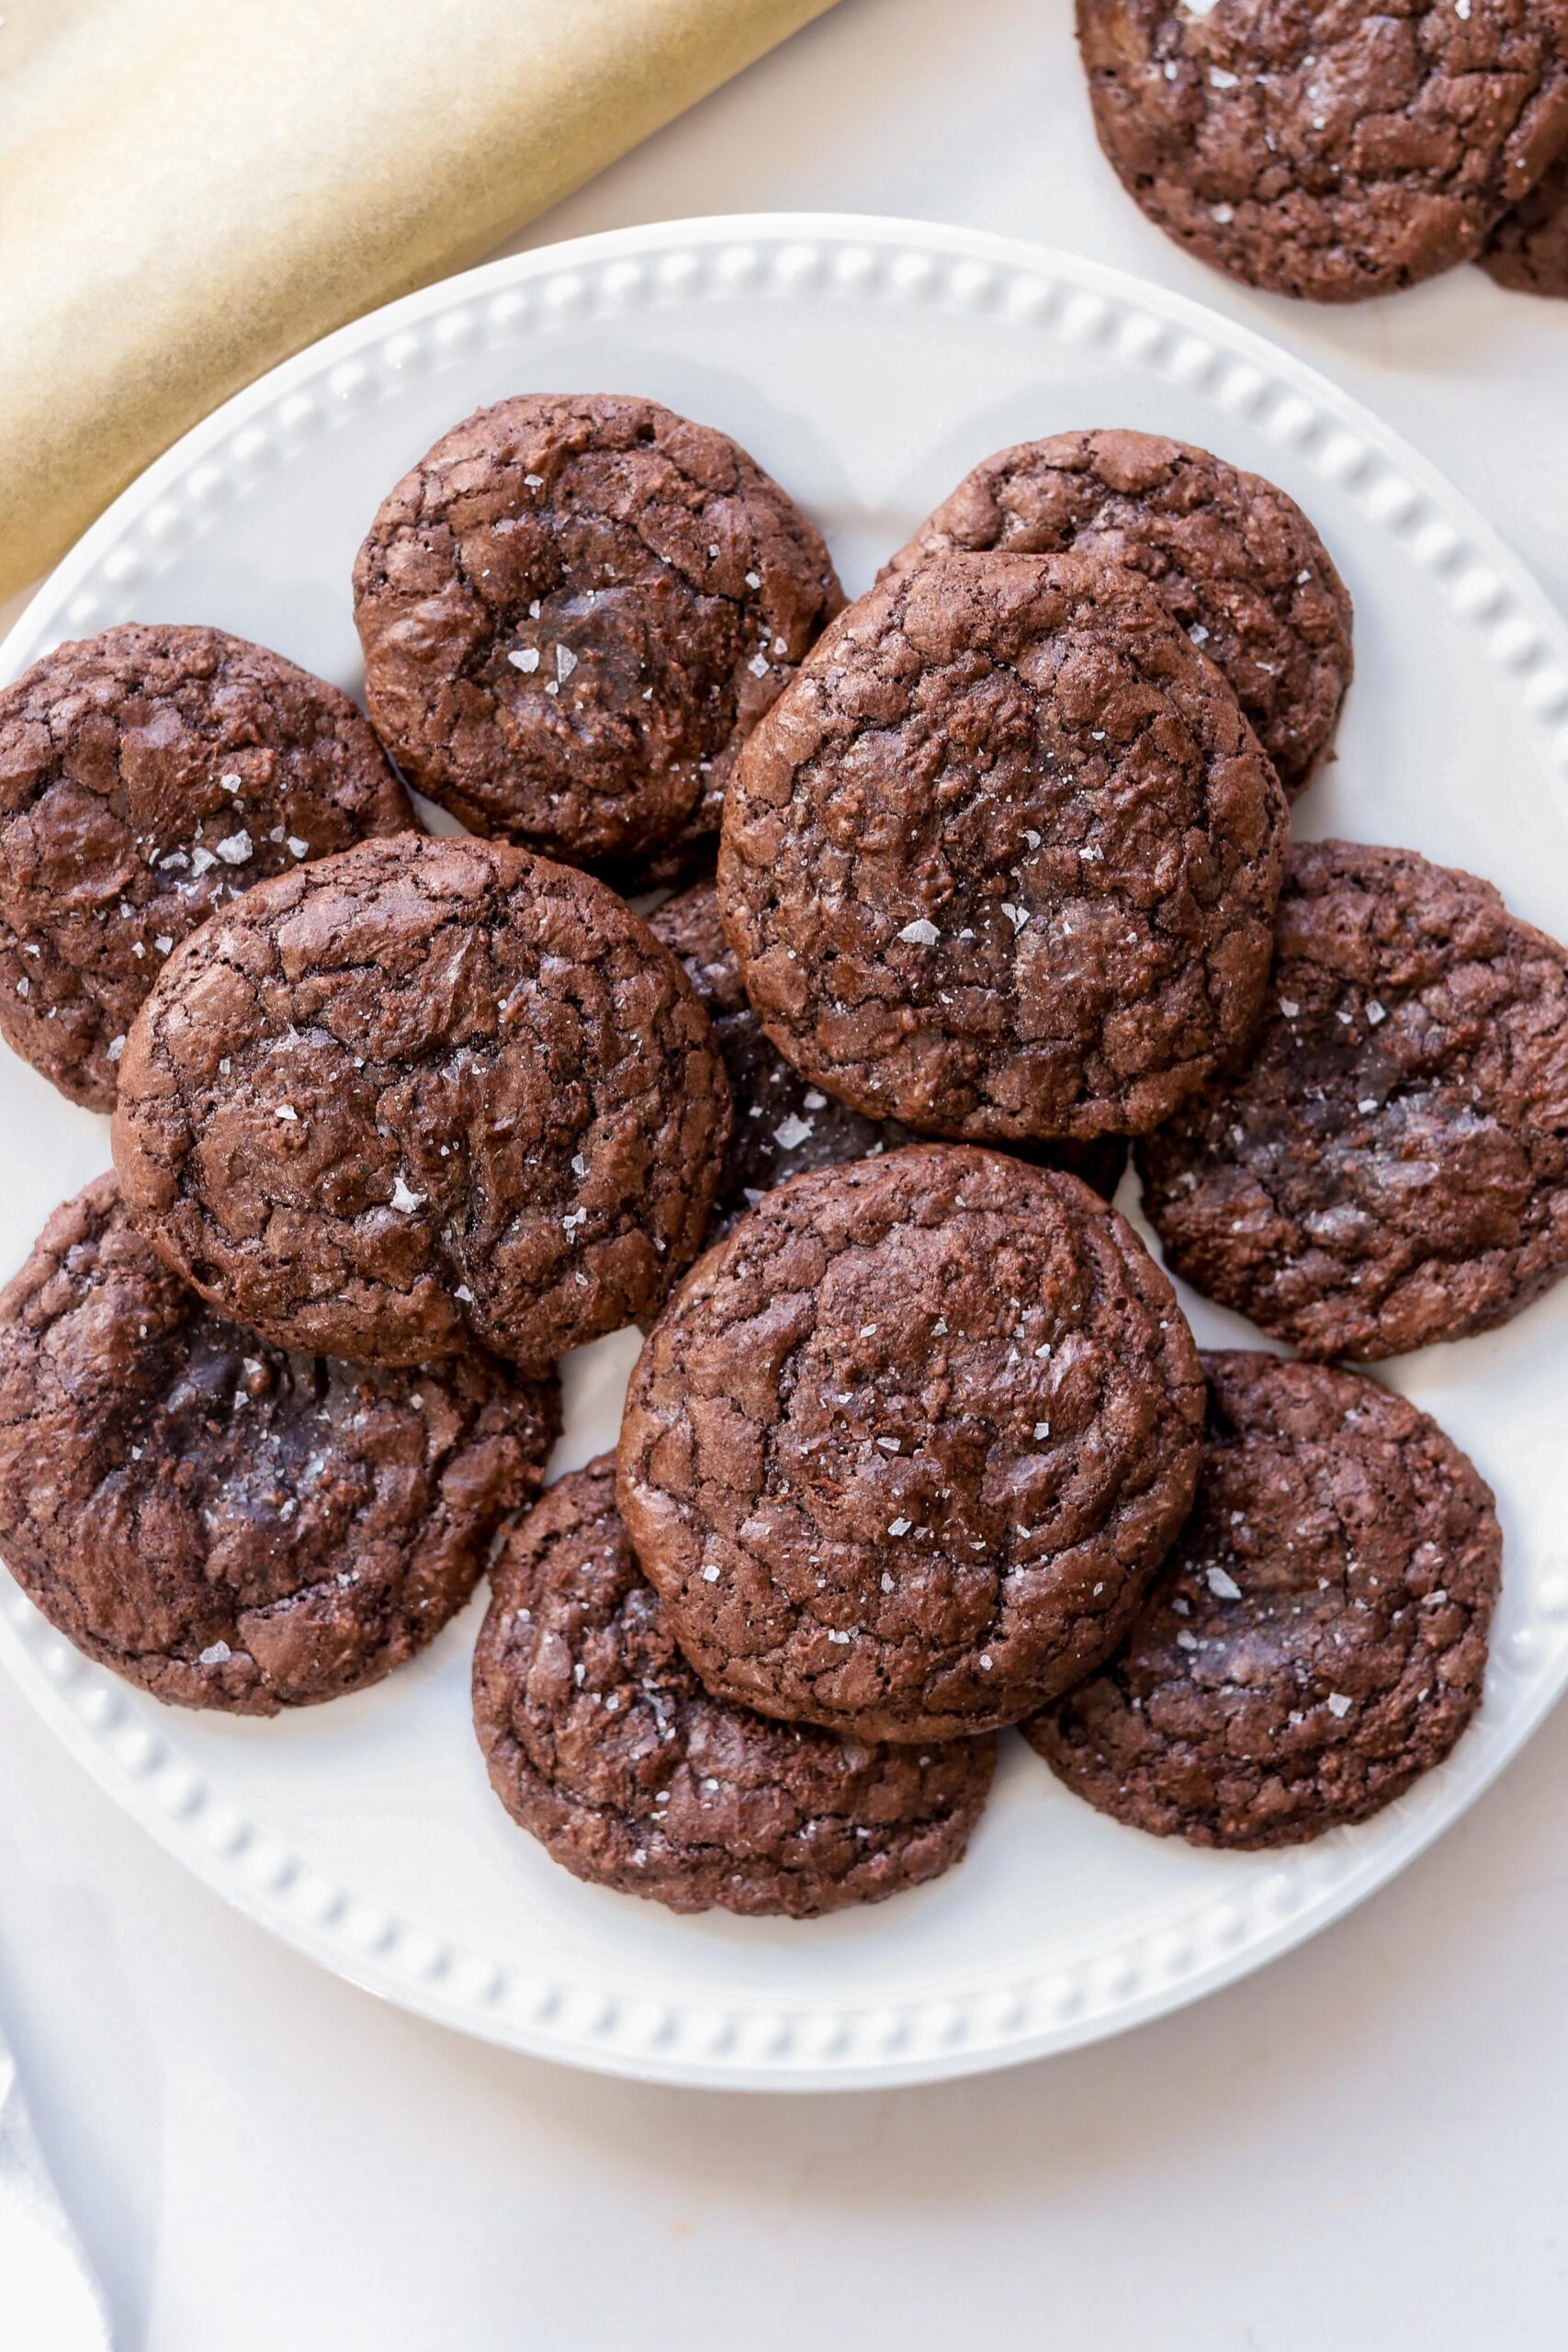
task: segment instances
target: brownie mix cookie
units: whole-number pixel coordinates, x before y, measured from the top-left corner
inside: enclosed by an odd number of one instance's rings
[[[1190,1503],[1200,1449],[1203,1396],[1194,1347],[1169,1286],[1126,1224],[1074,1177],[972,1148],[926,1146],[798,1178],[769,1195],[690,1274],[649,1337],[628,1392],[619,1453],[619,1504],[643,1569],[660,1595],[670,1630],[712,1692],[788,1720],[813,1722],[856,1737],[926,1742],[1012,1722],[1087,1673],[1114,1646]]]
[[[978,465],[933,513],[886,568],[898,572],[947,551],[1101,556],[1137,572],[1155,588],[1171,615],[1224,673],[1289,793],[1303,787],[1332,738],[1352,667],[1350,599],[1316,531],[1294,502],[1266,479],[1233,468],[1202,449],[1143,432],[1071,432],[1002,450]]]
[[[480,411],[442,438],[384,501],[355,565],[354,590],[371,716],[412,783],[475,829],[579,862],[656,849],[689,828],[712,833],[736,749],[843,600],[822,537],[774,482],[728,437],[640,398],[532,394]]]
[[[280,1344],[389,1363],[422,1363],[477,1340],[532,1368],[647,1312],[701,1246],[730,1131],[728,1091],[713,1032],[675,959],[604,884],[513,848],[466,839],[408,836],[361,847],[261,886],[175,951],[132,1029],[123,1059],[113,1144],[129,1209],[156,1247],[209,1300]]]
[[[73,1100],[102,1111],[113,1107],[118,1061],[133,1017],[169,953],[213,911],[261,878],[370,835],[393,834],[415,824],[411,806],[367,721],[343,693],[270,650],[210,628],[128,624],[56,649],[0,693],[0,1030],[8,1044]]]
[[[1233,1351],[1206,1357],[1208,1426],[1195,1510],[1142,1605],[1125,1644],[1106,1666],[1024,1727],[1030,1741],[1072,1790],[1122,1822],[1209,1847],[1263,1848],[1296,1843],[1377,1813],[1448,1755],[1480,1703],[1503,1546],[1490,1489],[1430,1418],[1363,1375]]]
[[[1482,265],[1497,283],[1510,288],[1546,297],[1568,298],[1568,153],[1566,149],[1538,186],[1498,222],[1480,257]]]
[[[420,1372],[380,1373],[280,1351],[209,1310],[140,1238],[105,1176],[53,1215],[23,1270],[0,1297],[0,1540],[9,1569],[51,1623],[86,1655],[167,1702],[258,1715],[332,1698],[377,1680],[423,1647],[473,1591],[496,1528],[536,1493],[559,1417],[554,1382],[526,1382],[477,1351]]]
[[[805,1917],[881,1899],[938,1875],[961,1859],[991,1783],[995,1742],[987,1737],[908,1747],[842,1740],[829,1731],[778,1723],[707,1692],[675,1645],[658,1596],[644,1578],[615,1505],[615,1459],[607,1454],[558,1484],[509,1539],[491,1572],[493,1597],[477,1647],[473,1681],[475,1723],[494,1789],[510,1814],[579,1878],[657,1900],[681,1913],[719,1906],[736,1913]]]
[[[748,995],[773,1042],[807,1080],[871,1117],[897,1117],[924,1132],[999,1142],[1135,1133],[1155,1125],[1250,1035],[1265,990],[1287,820],[1282,790],[1228,685],[1147,586],[1117,565],[1081,556],[948,555],[880,583],[834,625],[747,744],[728,800],[719,867],[720,905]]]
[[[1168,0],[1077,0],[1077,31],[1100,144],[1129,193],[1153,220],[1201,259],[1247,283],[1318,301],[1350,302],[1415,284],[1476,254],[1499,220],[1540,179],[1568,135],[1568,0],[1222,0],[1202,14]]]
[[[650,915],[649,927],[676,954],[714,1024],[731,1090],[734,1120],[730,1145],[709,1239],[719,1237],[767,1191],[793,1175],[878,1154],[920,1139],[901,1123],[872,1121],[809,1083],[771,1044],[745,996],[734,954],[721,927],[715,886],[710,878],[686,889]],[[1113,1195],[1125,1164],[1126,1148],[1122,1138],[1106,1136],[1083,1145],[1060,1144],[1050,1155],[1052,1162],[1070,1168],[1108,1199]]]
[[[1492,886],[1402,850],[1329,841],[1295,848],[1280,903],[1272,1003],[1258,1046],[1239,1077],[1216,1080],[1139,1149],[1146,1210],[1176,1272],[1310,1357],[1380,1358],[1498,1325],[1525,1306],[1568,1268],[1568,952],[1509,913]]]

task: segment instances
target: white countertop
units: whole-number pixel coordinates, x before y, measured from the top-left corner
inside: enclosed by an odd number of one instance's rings
[[[1118,2041],[1003,2075],[913,2092],[792,2100],[662,2091],[576,2075],[460,2041],[335,1983],[229,1913],[111,1807],[5,1685],[0,1687],[0,1998],[48,2157],[112,2300],[120,2351],[610,2352],[610,2346],[934,2347],[1023,2335],[1077,2352],[1359,2352],[1561,2348],[1568,2330],[1568,2053],[1562,1953],[1568,1949],[1568,1714],[1561,1712],[1462,1824],[1393,1887],[1328,1934],[1229,1993]],[[1505,295],[1472,270],[1391,301],[1335,314],[1250,295],[1186,260],[1122,197],[1095,148],[1063,0],[843,0],[837,11],[536,226],[519,244],[665,217],[747,209],[841,209],[933,217],[1059,243],[1156,278],[1273,334],[1371,403],[1458,481],[1568,606],[1568,307]]]

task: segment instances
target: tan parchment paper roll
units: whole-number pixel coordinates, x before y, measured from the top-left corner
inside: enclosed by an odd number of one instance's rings
[[[254,375],[354,315],[471,261],[828,6],[833,0],[0,0],[0,596],[52,561],[118,489],[193,422]]]

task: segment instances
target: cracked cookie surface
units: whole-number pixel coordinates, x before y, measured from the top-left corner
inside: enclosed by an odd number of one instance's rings
[[[1114,1646],[1190,1502],[1201,1431],[1202,1391],[1193,1343],[1168,1283],[1126,1224],[1074,1177],[969,1148],[923,1146],[798,1178],[770,1195],[694,1268],[654,1329],[630,1383],[619,1451],[619,1505],[645,1573],[659,1590],[671,1632],[711,1690],[766,1713],[870,1738],[939,1739],[1012,1722],[1086,1673]]]
[[[878,1900],[936,1876],[960,1860],[985,1801],[995,1767],[990,1737],[905,1747],[844,1740],[818,1728],[777,1723],[707,1692],[672,1639],[659,1596],[644,1578],[615,1507],[614,1457],[607,1454],[558,1482],[509,1538],[491,1572],[493,1596],[475,1653],[474,1720],[494,1789],[510,1814],[576,1876],[690,1912],[716,1905],[743,1914],[804,1917]]]
[[[1137,1149],[1146,1211],[1174,1270],[1196,1287],[1312,1357],[1380,1358],[1496,1326],[1527,1305],[1568,1268],[1568,950],[1510,914],[1493,886],[1403,850],[1325,840],[1292,850],[1279,912],[1277,959],[1269,1016],[1244,1070],[1216,1080]]]
[[[282,1344],[388,1363],[418,1363],[476,1341],[532,1368],[647,1313],[701,1245],[728,1138],[728,1093],[711,1027],[676,961],[608,888],[586,875],[496,842],[410,835],[360,847],[259,887],[175,952],[134,1025],[123,1057],[113,1146],[128,1207],[155,1247],[213,1303]]]
[[[1561,0],[1388,0],[1371,9],[1359,0],[1221,0],[1202,15],[1167,0],[1077,0],[1077,33],[1100,142],[1128,192],[1150,219],[1201,260],[1247,283],[1308,300],[1347,303],[1409,286],[1475,255],[1502,215],[1541,176],[1568,135],[1568,6]]]
[[[478,412],[438,442],[383,502],[354,567],[355,617],[365,651],[367,707],[411,782],[474,828],[578,863],[657,851],[687,830],[712,832],[739,745],[843,600],[824,541],[785,493],[728,436],[640,398],[530,394]]]
[[[1499,221],[1478,259],[1495,282],[1511,289],[1545,297],[1568,298],[1568,147],[1532,190]]]
[[[1281,788],[1228,686],[1146,585],[1118,566],[1085,556],[953,555],[885,580],[836,621],[746,745],[727,800],[718,876],[720,907],[748,994],[772,1039],[806,1077],[867,1114],[969,1140],[1088,1139],[1153,1127],[1250,1033],[1265,989],[1288,815]]]
[[[1207,1846],[1255,1848],[1292,1844],[1374,1814],[1449,1754],[1480,1702],[1503,1544],[1490,1491],[1465,1456],[1427,1415],[1365,1376],[1239,1351],[1205,1355],[1209,1419],[1194,1513],[1150,1588],[1124,1645],[1102,1669],[1023,1727],[1029,1741],[1076,1793],[1130,1826]]]
[[[678,957],[714,1024],[728,1079],[733,1106],[732,1136],[709,1239],[719,1238],[767,1191],[797,1173],[884,1153],[920,1139],[897,1121],[872,1121],[808,1082],[772,1045],[746,998],[733,950],[723,931],[712,879],[693,885],[650,915],[649,926]],[[1043,1156],[1079,1175],[1106,1199],[1112,1197],[1126,1162],[1126,1147],[1120,1137],[1102,1137],[1086,1145],[1059,1144]]]
[[[126,1216],[109,1175],[59,1209],[0,1301],[0,1538],[10,1570],[50,1621],[86,1655],[168,1702],[259,1715],[333,1698],[378,1679],[422,1649],[467,1600],[482,1572],[493,1532],[536,1491],[560,1415],[554,1380],[526,1381],[477,1351],[421,1371],[380,1372],[280,1351],[209,1310],[152,1250]]]
[[[1205,450],[1150,434],[1113,430],[1064,434],[1000,450],[973,469],[890,561],[887,571],[901,571],[944,552],[1079,553],[1119,562],[1148,581],[1174,618],[1224,673],[1289,793],[1302,790],[1330,743],[1352,669],[1350,598],[1314,527],[1292,500],[1266,479],[1236,469]]]
[[[261,878],[361,840],[413,828],[413,811],[367,720],[345,695],[269,650],[210,628],[129,623],[57,648],[0,693],[0,1029],[9,1045],[72,1099],[99,1111],[113,1108],[118,1057],[132,1020],[168,954],[212,912]]]

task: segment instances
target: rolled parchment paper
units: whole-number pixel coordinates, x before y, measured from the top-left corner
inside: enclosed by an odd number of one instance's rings
[[[186,428],[262,370],[359,312],[470,262],[833,3],[829,0],[0,0],[0,597],[51,563],[115,493]]]

